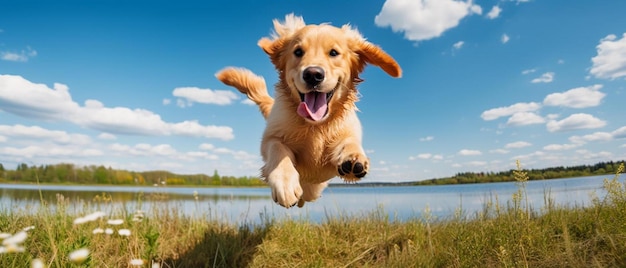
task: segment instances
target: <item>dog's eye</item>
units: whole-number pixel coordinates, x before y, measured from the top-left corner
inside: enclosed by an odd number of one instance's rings
[[[303,56],[304,55],[304,51],[300,48],[298,48],[294,50],[293,54],[297,57],[298,57],[298,58]]]
[[[338,56],[339,54],[339,52],[337,50],[333,49],[331,49],[329,53],[330,56],[333,57]]]

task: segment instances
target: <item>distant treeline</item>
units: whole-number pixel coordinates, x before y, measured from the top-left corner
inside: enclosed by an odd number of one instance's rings
[[[258,177],[246,177],[220,176],[216,170],[212,176],[203,174],[187,175],[176,174],[166,171],[154,171],[138,172],[113,169],[109,167],[90,165],[92,166],[77,166],[72,164],[36,165],[19,164],[15,170],[7,170],[0,162],[0,182],[31,183],[37,182],[44,183],[91,184],[134,185],[188,185],[211,186],[263,186],[267,184]],[[536,180],[614,174],[622,161],[601,162],[593,165],[584,165],[565,167],[556,167],[526,170],[530,180]],[[368,183],[364,180],[360,185],[433,185],[501,182],[514,181],[513,170],[498,172],[462,172],[450,177],[432,179],[413,182],[391,183]],[[346,186],[342,184],[338,186]]]
[[[89,184],[138,185],[195,185],[218,186],[260,186],[265,184],[262,180],[256,177],[244,177],[220,176],[216,170],[212,176],[203,174],[189,175],[184,175],[176,174],[166,171],[154,171],[138,172],[113,169],[109,167],[90,165],[92,166],[78,166],[71,164],[62,164],[31,166],[24,163],[18,165],[15,170],[7,170],[0,162],[0,182],[31,183],[35,182],[46,183]]]
[[[615,174],[620,164],[625,162],[623,161],[614,162],[610,161],[608,162],[602,162],[592,165],[584,165],[565,167],[561,166],[541,169],[535,169],[525,170],[528,174],[530,180],[538,180],[589,176],[596,175]],[[409,183],[412,185],[433,185],[456,184],[482,183],[493,182],[501,182],[514,181],[513,174],[513,170],[498,172],[468,172],[458,173],[451,177],[433,179]]]

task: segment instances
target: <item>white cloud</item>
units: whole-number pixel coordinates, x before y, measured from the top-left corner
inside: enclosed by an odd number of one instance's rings
[[[456,42],[454,45],[453,43],[453,48],[457,50],[461,49],[463,47],[464,43],[464,41],[460,41]]]
[[[99,140],[100,139],[107,140],[114,140],[118,138],[114,135],[109,133],[102,133],[98,135]]]
[[[16,138],[21,139],[26,139],[45,140],[53,142],[59,144],[68,144],[85,145],[91,143],[91,139],[87,135],[77,134],[70,134],[64,131],[60,131],[52,130],[45,129],[38,126],[26,126],[18,124],[13,126],[9,125],[0,125],[0,133],[7,136]]]
[[[575,130],[582,129],[591,129],[603,127],[606,125],[606,122],[595,117],[591,115],[583,113],[577,113],[570,116],[564,119],[559,121],[555,120],[550,121],[546,124],[548,132],[558,132]]]
[[[536,69],[525,69],[527,70],[523,70],[522,73],[524,75],[536,72]]]
[[[254,160],[259,158],[260,157],[256,154],[251,154],[247,152],[239,150],[239,151],[226,148],[218,148],[211,144],[206,143],[202,143],[199,147],[199,149],[203,150],[210,151],[217,154],[227,154],[232,155],[234,159],[239,160]]]
[[[428,153],[423,153],[425,154],[421,154],[417,155],[417,158],[424,159],[430,159],[432,156],[432,154]]]
[[[597,84],[592,86],[575,88],[562,93],[553,93],[546,96],[543,102],[544,105],[551,106],[558,106],[576,108],[580,108],[593,107],[598,106],[606,94],[599,91],[603,85]]]
[[[599,141],[608,141],[613,139],[613,135],[612,133],[604,132],[596,132],[591,134],[580,136],[571,136],[569,139],[570,142],[577,144],[584,144],[588,142]]]
[[[482,152],[478,150],[475,150],[463,149],[459,151],[458,154],[464,156],[471,156],[482,155]]]
[[[617,39],[617,36],[613,34],[609,35],[602,39],[597,47],[597,55],[591,59],[593,64],[590,70],[590,74],[597,78],[610,79],[616,79],[622,77],[626,77],[626,33],[624,33],[621,39]]]
[[[8,139],[7,137],[0,135],[0,143],[6,142]]]
[[[193,103],[213,104],[222,105],[228,105],[239,98],[234,92],[227,90],[220,90],[202,89],[195,87],[182,87],[180,88],[175,88],[172,93],[174,96],[186,101],[186,107],[189,106]],[[185,107],[185,105],[181,106]]]
[[[491,153],[504,154],[510,153],[509,152],[509,151],[504,149],[496,149],[488,151]]]
[[[247,98],[243,100],[242,99],[241,103],[247,105],[256,106],[256,103],[255,103],[251,100]]]
[[[93,129],[112,134],[145,135],[178,135],[221,139],[228,140],[234,138],[231,127],[221,126],[202,126],[196,121],[186,121],[175,123],[164,122],[159,115],[145,109],[131,109],[123,107],[109,108],[97,100],[86,100],[84,107],[73,101],[66,85],[55,83],[52,89],[42,84],[35,84],[19,76],[9,75],[0,75],[0,110],[10,113],[29,118],[73,123],[79,126]]]
[[[28,49],[17,52],[0,52],[0,59],[7,61],[22,62],[26,62],[31,58],[36,56],[38,52],[29,47],[26,48]]]
[[[553,81],[554,77],[554,72],[546,72],[539,77],[532,80],[531,79],[531,83],[549,83]]]
[[[510,38],[507,34],[503,34],[501,38],[501,42],[504,44],[509,42],[508,41],[510,40]]]
[[[423,137],[418,140],[422,142],[430,141],[434,140],[434,137],[432,136],[426,136],[428,137]]]
[[[610,140],[626,138],[626,126],[617,129],[611,132],[597,132],[581,136],[572,136],[568,139],[573,143],[580,144],[584,144],[588,142],[599,141],[610,141]]]
[[[518,142],[514,142],[506,144],[505,147],[507,149],[515,149],[527,147],[532,145],[531,143],[523,141],[516,141]]]
[[[513,114],[507,121],[507,125],[515,126],[519,126],[535,124],[540,124],[545,123],[545,119],[539,115],[533,112],[520,112]]]
[[[171,99],[165,98],[162,100],[162,104],[165,105],[169,105],[171,103]]]
[[[533,102],[528,103],[517,103],[510,106],[504,107],[495,108],[485,111],[481,114],[481,118],[487,121],[494,120],[500,117],[510,116],[517,113],[524,112],[530,112],[539,110],[541,108],[541,104]]]
[[[611,133],[613,137],[613,138],[618,139],[626,138],[626,126],[624,126],[616,130]]]
[[[556,151],[569,150],[581,146],[578,144],[551,144],[543,147],[543,150],[550,151]]]
[[[491,10],[487,13],[486,17],[490,19],[493,19],[498,18],[502,10],[499,6],[495,5],[497,6],[493,6]]]
[[[384,4],[381,11],[375,18],[375,24],[380,27],[385,27],[390,26],[394,32],[404,32],[405,38],[409,40],[416,41],[426,40],[439,37],[446,31],[457,26],[462,18],[470,15],[482,13],[482,8],[471,1],[443,0],[419,0],[415,1],[397,0],[387,0]]]

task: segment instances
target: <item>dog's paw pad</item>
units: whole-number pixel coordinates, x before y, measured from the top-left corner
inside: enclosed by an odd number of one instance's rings
[[[365,166],[360,162],[358,161],[352,161],[348,160],[339,165],[338,170],[339,175],[345,178],[352,176],[353,176],[357,179],[364,177],[367,173]]]

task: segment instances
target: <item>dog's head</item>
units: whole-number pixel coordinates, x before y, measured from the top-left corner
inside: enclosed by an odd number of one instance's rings
[[[367,64],[371,64],[381,67],[385,72],[394,77],[401,77],[401,69],[395,60],[376,45],[366,41],[360,33],[349,25],[344,25],[340,28],[328,24],[312,25],[306,25],[301,17],[290,14],[282,21],[274,20],[274,32],[270,38],[263,38],[257,43],[269,56],[279,73],[281,82],[290,90],[289,94],[297,105],[297,113],[310,122],[321,122],[327,119],[333,110],[342,108],[346,101],[355,101],[356,97],[350,99],[351,95],[356,96],[355,87],[356,83],[360,82],[359,75]]]

